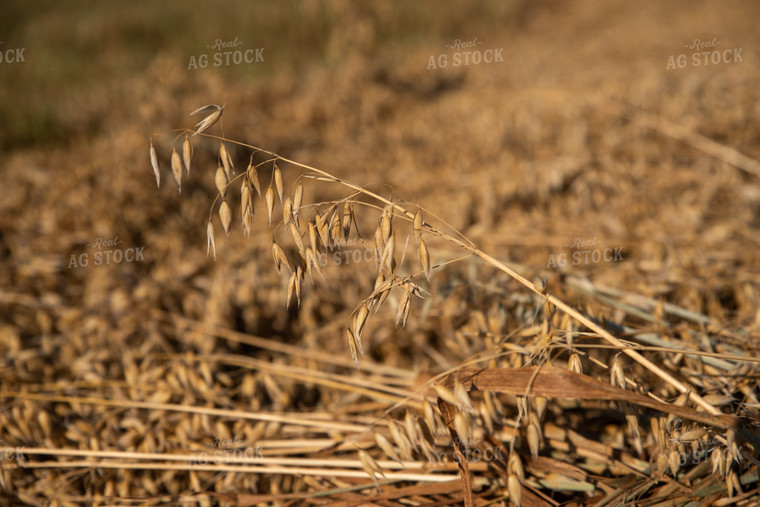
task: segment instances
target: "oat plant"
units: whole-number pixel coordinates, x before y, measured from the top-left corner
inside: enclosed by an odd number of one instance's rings
[[[692,388],[640,353],[636,344],[621,340],[585,314],[553,295],[540,275],[521,274],[485,252],[429,210],[420,205],[375,192],[369,188],[255,146],[209,132],[221,119],[224,107],[209,104],[190,114],[207,114],[193,129],[178,129],[171,145],[170,166],[180,192],[184,170],[189,177],[194,139],[203,138],[219,144],[215,174],[216,193],[206,225],[207,254],[216,257],[216,242],[220,229],[227,237],[233,228],[233,208],[243,233],[249,236],[254,220],[265,220],[272,233],[271,254],[275,269],[288,277],[286,306],[300,305],[303,290],[325,278],[321,257],[344,242],[357,241],[374,253],[373,290],[357,303],[341,331],[357,368],[367,346],[362,336],[369,318],[387,302],[390,292],[396,292],[395,325],[404,327],[418,300],[428,294],[426,287],[435,273],[449,264],[473,256],[511,277],[543,301],[543,320],[528,363],[506,368],[466,369],[483,358],[476,359],[434,378],[419,390],[425,397],[415,412],[406,411],[402,421],[392,419],[392,412],[409,404],[410,398],[392,405],[370,428],[376,448],[393,461],[406,462],[433,452],[437,443],[430,436],[448,430],[464,484],[464,502],[471,504],[473,482],[466,443],[487,439],[497,446],[495,425],[504,426],[505,411],[498,394],[516,396],[518,409],[504,461],[505,486],[512,503],[520,505],[526,474],[516,444],[518,431],[525,440],[530,454],[535,458],[550,437],[544,434],[542,421],[548,398],[612,400],[620,405],[641,455],[644,451],[635,408],[647,407],[666,415],[650,421],[660,450],[652,465],[652,470],[678,472],[676,447],[712,436],[726,444],[713,452],[715,473],[719,473],[732,493],[740,484],[732,463],[742,461],[740,444],[750,451],[760,449],[759,438],[736,417],[727,415]],[[677,390],[682,395],[676,403],[667,403],[650,394],[625,373],[617,359],[608,366],[573,346],[572,335],[583,327]],[[330,185],[343,190],[343,198],[325,202],[304,202],[305,185]],[[377,486],[384,471],[365,450],[357,449],[359,462]],[[583,360],[609,371],[608,385],[583,373]],[[248,151],[248,166],[237,174],[229,146]],[[566,370],[549,364],[549,353],[566,347],[569,358]],[[448,243],[463,254],[450,260],[440,258],[430,246]],[[160,184],[159,155],[151,138],[150,158],[157,184]],[[360,223],[368,223],[367,217],[374,218],[374,232],[369,239],[362,238]],[[475,400],[470,398],[473,388],[483,392]],[[269,175],[263,182],[258,173]]]

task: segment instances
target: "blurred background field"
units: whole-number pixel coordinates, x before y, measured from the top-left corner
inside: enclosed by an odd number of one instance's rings
[[[24,47],[24,61],[0,66],[0,445],[27,448],[27,463],[5,458],[0,474],[0,493],[6,504],[119,504],[225,503],[460,504],[464,496],[452,457],[447,487],[412,490],[417,481],[399,476],[383,487],[384,499],[360,466],[339,466],[362,474],[212,471],[170,457],[205,452],[214,441],[236,439],[272,458],[294,457],[322,471],[321,460],[358,458],[349,436],[378,461],[388,461],[369,433],[305,420],[368,426],[425,380],[480,354],[511,350],[495,366],[523,366],[537,360],[543,301],[514,281],[471,258],[434,270],[425,302],[415,299],[407,327],[394,327],[396,295],[369,322],[361,371],[354,367],[341,329],[358,303],[370,293],[376,272],[366,262],[327,266],[327,281],[305,289],[301,309],[285,306],[287,280],[272,267],[270,231],[260,199],[250,239],[242,235],[237,205],[228,239],[217,225],[217,261],[206,255],[206,225],[213,198],[218,142],[195,137],[192,169],[179,194],[169,168],[172,129],[192,128],[199,118],[187,114],[206,103],[225,104],[223,134],[321,169],[395,199],[424,206],[481,248],[529,278],[546,277],[549,291],[627,340],[652,347],[634,332],[653,334],[658,343],[722,355],[757,358],[760,350],[760,164],[760,98],[758,57],[760,6],[754,2],[410,2],[153,2],[101,3],[74,1],[2,2],[0,51]],[[640,411],[640,437],[631,430],[621,408],[604,402],[577,402],[573,407],[550,399],[543,424],[573,431],[600,445],[608,460],[563,452],[548,436],[537,459],[522,440],[515,445],[527,469],[522,504],[624,504],[627,492],[643,502],[725,504],[732,472],[741,480],[744,506],[757,501],[758,462],[747,459],[713,475],[709,459],[672,472],[658,466],[661,444],[651,427],[654,411]],[[721,410],[758,425],[758,363],[726,358],[720,369],[696,357],[651,350],[644,354],[701,394],[731,396]],[[264,62],[194,69],[187,67],[216,40],[241,42],[239,49],[263,48]],[[504,472],[496,464],[476,465],[476,504],[511,501]],[[551,264],[577,238],[622,251],[622,261]],[[607,381],[615,351],[600,346],[599,337],[579,335],[586,374]],[[453,67],[452,41],[478,38],[478,49],[502,48],[503,62]],[[122,248],[143,248],[144,261],[95,266],[91,243],[116,237]],[[741,49],[741,61],[693,66],[689,43],[717,38],[719,51]],[[670,403],[679,395],[673,388],[623,356],[627,375]],[[433,264],[459,258],[463,252],[440,241],[430,243]],[[557,331],[559,341],[543,359],[564,368],[569,356],[565,334]],[[509,406],[494,436],[509,449],[516,408]],[[305,191],[308,203],[343,197],[328,185],[310,184]],[[154,456],[66,456],[53,450],[146,452]],[[163,180],[157,189],[148,156],[151,136],[159,154]],[[367,210],[357,217],[365,237],[371,238],[379,216]],[[239,172],[248,164],[250,152],[236,146],[231,152]],[[549,481],[547,472],[571,474],[575,485]],[[669,57],[688,56],[685,68],[667,69]],[[283,166],[288,189],[301,171]],[[453,454],[444,434],[436,436],[438,449]],[[441,54],[448,56],[447,68],[430,68]],[[264,186],[272,175],[266,166],[259,172]],[[678,422],[672,431],[684,431],[694,423]],[[407,411],[421,416],[417,398]],[[84,253],[90,264],[71,266]],[[725,434],[712,428],[705,440]],[[406,408],[390,415],[403,421]]]

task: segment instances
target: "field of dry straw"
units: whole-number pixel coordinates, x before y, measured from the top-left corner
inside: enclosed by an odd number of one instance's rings
[[[0,505],[596,505],[747,506],[760,504],[760,42],[759,4],[703,2],[514,2],[390,7],[366,2],[284,3],[279,7],[233,2],[224,15],[194,2],[192,12],[169,6],[111,7],[98,12],[75,0],[69,13],[46,2],[33,13],[13,4],[16,25],[0,22],[4,47],[25,47],[25,63],[0,65],[0,109],[6,118],[0,141]],[[218,38],[264,49],[262,62],[193,69],[187,63]],[[504,58],[454,66],[455,38]],[[692,57],[695,38],[720,50],[719,63]],[[161,32],[161,19],[174,29],[176,36]]]

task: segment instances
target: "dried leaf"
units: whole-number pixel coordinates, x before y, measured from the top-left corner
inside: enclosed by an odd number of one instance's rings
[[[530,386],[530,395],[551,398],[572,398],[586,400],[606,400],[623,401],[724,429],[732,429],[744,439],[756,446],[760,447],[760,439],[741,425],[741,419],[733,415],[713,415],[673,403],[664,403],[636,393],[606,384],[590,377],[572,372],[567,369],[545,365],[541,367],[506,368],[474,370],[468,369],[459,370],[455,375],[466,387],[503,392],[522,397]],[[447,385],[453,385],[454,378],[450,378]]]

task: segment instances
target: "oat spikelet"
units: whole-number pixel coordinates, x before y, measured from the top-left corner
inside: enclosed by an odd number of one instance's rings
[[[416,241],[419,242],[421,237],[422,233],[423,218],[421,210],[418,209],[414,217],[413,223],[413,227]]]
[[[315,253],[318,252],[318,237],[317,230],[314,219],[309,219],[308,224],[308,229],[310,245],[312,249]]]
[[[329,245],[336,245],[340,243],[341,235],[341,227],[340,220],[338,216],[337,210],[333,209],[329,219]]]
[[[419,243],[418,252],[418,257],[423,271],[428,281],[430,280],[430,274],[431,268],[429,254],[427,247],[424,240],[420,239]]]
[[[193,153],[192,146],[186,133],[185,138],[183,145],[183,160],[187,173],[188,177],[190,173],[190,169],[192,154]]]
[[[626,388],[625,376],[620,362],[616,356],[610,371],[610,381],[611,385],[620,387],[624,389]]]
[[[391,290],[392,286],[390,283],[386,283],[386,279],[384,274],[380,272],[377,277],[375,281],[373,293],[375,293],[374,300],[374,309],[376,313],[387,298]]]
[[[710,458],[712,465],[712,473],[715,474],[719,470],[721,477],[723,474],[723,467],[724,461],[722,455],[722,450],[719,448],[715,448],[711,454]]]
[[[351,224],[353,216],[353,212],[351,204],[347,200],[344,205],[342,220],[341,226],[344,240],[348,241],[350,236]]]
[[[204,106],[190,113],[189,115],[211,113],[195,125],[198,127],[193,135],[194,136],[203,132],[215,124],[221,117],[225,106],[220,106],[212,104],[210,105]]]
[[[253,206],[252,198],[249,186],[244,181],[241,185],[241,215],[244,216]]]
[[[434,410],[430,402],[424,399],[423,404],[423,414],[424,420],[431,432],[434,432],[436,428],[436,419]]]
[[[382,469],[371,456],[362,450],[358,450],[359,458],[363,468],[368,475],[374,482],[379,492],[380,488],[377,479],[376,473],[381,475],[384,479],[386,477]]]
[[[294,222],[290,221],[289,223],[290,229],[291,234],[298,249],[301,254],[305,257],[305,251],[303,242],[300,231]]]
[[[459,437],[460,441],[466,449],[473,443],[473,426],[470,417],[464,412],[458,412],[454,418],[454,427]]]
[[[283,222],[285,226],[290,225],[293,214],[293,206],[290,197],[286,197],[283,206]]]
[[[513,453],[509,459],[508,469],[509,473],[514,474],[522,483],[525,479],[524,468],[521,459],[517,453]]]
[[[392,209],[389,204],[384,210],[383,214],[381,218],[381,224],[380,226],[382,233],[383,244],[387,243],[391,236],[392,232],[392,222],[393,214]]]
[[[569,370],[583,375],[583,368],[581,360],[578,354],[572,353],[568,361],[568,366]]]
[[[219,193],[222,197],[222,198],[226,197],[228,179],[225,172],[221,166],[218,166],[215,176],[215,183]]]
[[[420,435],[421,431],[418,424],[415,416],[410,411],[406,411],[404,419],[404,424],[407,436],[409,441],[415,450],[419,449],[418,441],[422,439]]]
[[[253,161],[254,154],[252,152],[249,164],[247,168],[247,174],[246,176],[249,182],[250,181],[257,192],[257,193],[261,198],[261,193],[259,179],[257,171]]]
[[[511,500],[515,507],[521,507],[522,503],[521,493],[522,491],[522,487],[519,480],[515,474],[508,474],[507,489]]]
[[[274,192],[272,186],[270,185],[266,192],[265,198],[267,207],[269,224],[271,226],[274,207]]]
[[[302,204],[303,196],[303,185],[302,181],[299,181],[298,185],[295,190],[293,198],[292,205],[294,217],[297,221],[298,214],[300,210]]]
[[[214,230],[212,222],[209,220],[207,227],[207,257],[210,251],[213,247],[214,260],[216,260],[216,252],[215,241]]]
[[[469,396],[467,390],[461,382],[457,378],[455,381],[453,393],[455,397],[458,401],[458,405],[467,410],[474,413],[474,409]]]
[[[279,244],[273,238],[272,251],[273,257],[278,273],[281,271],[281,267],[284,263],[291,273],[293,270],[285,252]]]
[[[388,241],[387,241],[380,260],[380,269],[387,268],[388,272],[393,272],[393,263],[395,255],[395,235],[392,235]]]
[[[326,220],[326,216],[320,216],[318,212],[315,216],[315,224],[319,238],[321,243],[326,249],[330,243],[330,237],[327,219]]]
[[[251,208],[247,208],[243,214],[242,222],[245,235],[249,237],[250,235],[253,218],[253,213],[251,212]]]
[[[547,406],[547,398],[542,396],[538,396],[534,398],[535,403],[536,411],[539,421],[542,418],[544,413]]]
[[[181,193],[182,170],[180,157],[175,148],[173,148],[171,159],[171,165],[173,174],[178,185],[179,192]]]
[[[298,306],[300,307],[302,288],[301,282],[304,277],[303,271],[300,265],[298,265],[295,270],[296,274],[295,285],[295,289],[298,302]]]
[[[296,296],[298,305],[300,308],[300,302],[301,290],[300,281],[302,272],[299,265],[294,272],[290,276],[288,284],[287,295],[286,308],[290,308],[289,307],[294,295]]]
[[[388,419],[388,426],[394,442],[400,451],[402,456],[408,461],[412,461],[413,459],[411,449],[412,445],[399,428],[398,424],[393,419]]]
[[[671,472],[674,477],[677,477],[677,473],[680,467],[680,458],[679,453],[675,450],[671,450],[668,456],[668,464]]]
[[[369,310],[366,303],[364,303],[356,314],[354,318],[354,333],[360,343],[361,341],[361,335],[369,314]]]
[[[157,156],[157,153],[154,147],[152,141],[152,137],[150,140],[151,145],[150,146],[150,157],[151,163],[154,173],[156,179],[157,187],[161,188],[160,187],[160,174]]]
[[[228,150],[222,141],[220,144],[220,157],[227,177],[229,181],[234,173],[234,167],[231,156]]]
[[[692,430],[691,430],[684,433],[678,437],[678,442],[689,442],[701,439],[703,437],[707,434],[707,428],[697,428]]]
[[[385,247],[385,244],[383,240],[383,234],[380,228],[378,227],[375,232],[374,236],[375,260],[376,264],[378,264],[378,259],[381,257]]]
[[[546,280],[541,278],[538,276],[536,276],[533,281],[533,286],[535,290],[543,294],[546,289]]]
[[[226,235],[228,236],[231,219],[231,211],[229,205],[225,199],[220,205],[219,214]]]
[[[283,200],[283,181],[281,172],[279,168],[275,162],[274,167],[274,180],[279,198],[281,203]]]
[[[434,384],[434,389],[439,398],[455,406],[460,406],[460,400],[449,390],[445,386],[438,384]]]
[[[396,322],[397,327],[401,322],[401,326],[404,327],[410,312],[411,304],[411,286],[407,286],[399,302],[397,315]]]
[[[286,301],[286,309],[289,308],[291,302],[295,293],[296,276],[297,278],[296,272],[293,272],[290,277],[288,283]]]
[[[402,461],[395,449],[385,436],[379,433],[374,433],[375,441],[380,449],[391,459],[400,463]]]
[[[358,350],[357,342],[350,328],[346,326],[345,333],[351,354],[354,362],[358,369],[358,354],[360,353]]]
[[[534,424],[529,424],[527,428],[527,439],[529,447],[531,454],[534,458],[538,456],[539,451],[540,447],[540,440],[538,428]]]

